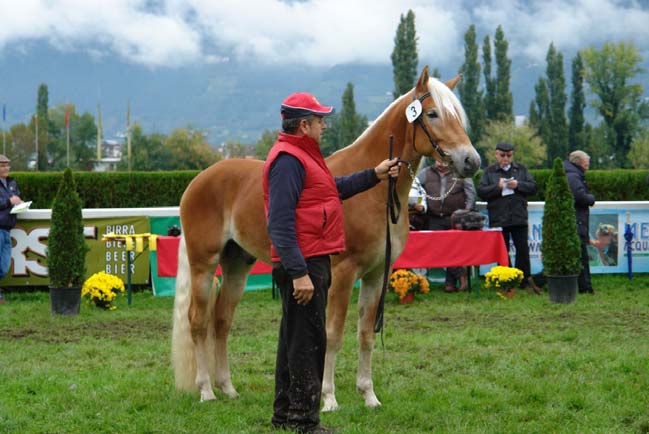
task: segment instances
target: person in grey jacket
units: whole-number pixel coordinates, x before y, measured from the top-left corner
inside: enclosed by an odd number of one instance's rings
[[[594,294],[591,282],[589,264],[588,247],[590,243],[589,228],[589,207],[595,204],[595,196],[589,192],[585,179],[585,172],[589,169],[590,163],[590,156],[583,151],[577,150],[569,154],[568,160],[563,162],[564,167],[570,189],[574,197],[577,223],[577,230],[581,243],[581,252],[582,270],[578,279],[578,287],[580,293],[587,293]]]
[[[540,290],[536,285],[531,277],[531,270],[528,240],[528,220],[527,197],[537,192],[537,184],[525,166],[513,161],[514,147],[511,143],[502,142],[497,144],[495,153],[496,163],[487,167],[480,180],[477,190],[479,197],[487,202],[489,221],[489,227],[501,227],[504,240],[509,252],[510,244],[510,236],[516,249],[515,267],[521,270],[525,276],[521,287],[530,287],[535,293],[540,294]],[[508,296],[512,296],[516,293],[512,291]]]

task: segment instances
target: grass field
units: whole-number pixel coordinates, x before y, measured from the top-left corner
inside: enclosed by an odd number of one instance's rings
[[[391,293],[386,304],[384,349],[378,336],[374,358],[374,385],[383,406],[374,410],[366,409],[355,389],[356,361],[355,308],[348,318],[344,348],[339,356],[336,374],[339,412],[322,415],[323,423],[349,433],[649,433],[649,274],[642,274],[629,283],[625,276],[594,276],[595,296],[580,296],[572,305],[550,305],[548,298],[521,291],[514,299],[502,300],[491,292],[444,294],[439,287],[403,307]],[[120,298],[117,311],[107,312],[84,304],[78,317],[51,317],[47,293],[7,294],[7,304],[0,306],[0,432],[15,433],[273,433],[269,423],[272,411],[274,359],[280,310],[280,302],[271,298],[270,290],[247,292],[236,313],[230,345],[230,360],[234,385],[242,396],[234,401],[217,392],[217,401],[199,404],[198,395],[176,392],[169,362],[172,298],[153,298],[149,292],[135,293],[131,308]]]

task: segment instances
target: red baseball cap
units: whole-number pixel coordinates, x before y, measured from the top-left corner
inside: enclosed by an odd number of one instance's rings
[[[334,114],[334,107],[321,105],[315,97],[311,93],[298,92],[289,96],[282,102],[281,109],[281,113],[282,119],[290,119],[308,116],[311,115],[326,116]]]

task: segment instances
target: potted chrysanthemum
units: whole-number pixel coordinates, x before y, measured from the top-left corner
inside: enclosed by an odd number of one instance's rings
[[[522,271],[514,267],[494,266],[489,272],[485,274],[485,287],[488,289],[495,290],[498,295],[502,297],[509,298],[513,297],[515,294],[515,288],[520,285],[524,276]]]
[[[125,290],[123,281],[117,276],[103,272],[99,272],[94,274],[84,282],[81,293],[83,298],[94,304],[98,307],[108,310],[114,310],[116,307],[113,302],[118,294],[123,294]]]
[[[426,294],[430,291],[428,280],[423,276],[416,274],[409,270],[405,269],[398,269],[392,273],[389,283],[390,288],[398,295],[401,304],[407,304],[412,302],[416,293]]]

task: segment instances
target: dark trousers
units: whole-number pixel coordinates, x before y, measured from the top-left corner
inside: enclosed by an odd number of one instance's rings
[[[582,269],[578,278],[578,288],[580,293],[593,293],[593,290],[591,282],[589,263],[589,257],[587,248],[590,243],[589,236],[584,237],[580,236],[581,246],[581,255]]]
[[[427,214],[427,230],[447,230],[451,229],[451,225],[450,216],[438,216]],[[445,277],[445,284],[449,285],[456,286],[457,281],[466,271],[466,267],[450,267],[446,268]]]
[[[525,285],[529,277],[530,277],[531,269],[529,253],[528,236],[528,225],[519,225],[515,226],[502,227],[502,233],[508,252],[510,249],[509,239],[511,238],[514,244],[516,250],[515,267],[521,270],[524,275],[523,285]],[[510,267],[511,265],[511,259],[510,261]]]
[[[305,305],[298,305],[293,296],[293,285],[292,278],[281,264],[276,264],[273,268],[273,277],[279,288],[282,300],[282,315],[279,336],[276,362],[274,411],[272,422],[274,426],[284,426],[300,430],[307,430],[319,424],[320,403],[326,348],[326,326],[325,315],[328,289],[331,282],[330,256],[320,256],[307,259],[308,274],[314,285],[313,298]]]

